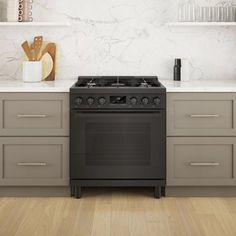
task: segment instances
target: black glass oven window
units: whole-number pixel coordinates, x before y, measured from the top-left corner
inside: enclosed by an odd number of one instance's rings
[[[85,142],[86,156],[86,165],[115,165],[113,166],[122,165],[150,165],[150,155],[151,136],[150,123],[120,123],[116,122],[110,123],[102,123],[87,123],[85,130],[86,138]]]

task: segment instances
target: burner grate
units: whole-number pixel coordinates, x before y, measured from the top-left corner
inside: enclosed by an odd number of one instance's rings
[[[136,77],[134,76],[117,76],[119,77],[113,76],[95,76],[97,77],[89,76],[86,77],[84,76],[78,78],[78,82],[76,83],[76,87],[98,88],[106,87],[117,88],[123,87],[138,88],[143,88],[160,87],[160,84],[158,80],[158,77],[150,76],[151,77],[143,76]]]

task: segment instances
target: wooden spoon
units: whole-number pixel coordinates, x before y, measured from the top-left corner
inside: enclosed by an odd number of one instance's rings
[[[35,60],[39,60],[39,53],[41,49],[43,42],[43,38],[42,36],[38,36],[34,38],[34,46]]]
[[[23,49],[29,60],[29,61],[33,61],[33,58],[30,48],[28,41],[26,41],[21,45]]]
[[[30,48],[32,53],[33,59],[35,61],[36,61],[40,60],[39,56],[39,52],[40,53],[43,42],[43,38],[42,36],[38,36],[34,38],[34,42],[32,43]]]

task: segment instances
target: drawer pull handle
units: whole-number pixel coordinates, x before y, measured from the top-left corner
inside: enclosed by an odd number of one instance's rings
[[[221,164],[216,162],[203,163],[199,163],[193,162],[189,164],[191,165],[189,166],[218,166]]]
[[[41,163],[32,163],[24,162],[26,163],[21,162],[16,164],[19,166],[45,166],[48,164],[43,162]]]
[[[20,114],[16,116],[19,118],[45,118],[48,116],[46,115],[26,115]]]
[[[221,116],[218,114],[203,114],[205,115],[201,114],[192,114],[191,113],[190,118],[217,118]]]

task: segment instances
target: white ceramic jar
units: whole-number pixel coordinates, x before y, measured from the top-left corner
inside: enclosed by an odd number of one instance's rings
[[[41,82],[42,80],[42,62],[40,61],[24,61],[23,64],[23,81],[25,82],[32,83],[37,82]]]

